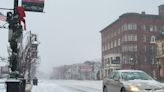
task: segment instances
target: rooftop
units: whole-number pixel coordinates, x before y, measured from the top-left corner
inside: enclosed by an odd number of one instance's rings
[[[147,18],[154,19],[152,18],[157,19],[164,19],[164,17],[162,16],[150,14],[145,14],[145,12],[143,13],[142,11],[142,14],[138,13],[127,13],[123,14],[120,16],[119,17],[119,18],[108,26],[106,27],[102,30],[100,32],[106,31],[106,29],[110,27],[118,22],[120,22],[118,21],[122,18],[130,17],[134,17]]]

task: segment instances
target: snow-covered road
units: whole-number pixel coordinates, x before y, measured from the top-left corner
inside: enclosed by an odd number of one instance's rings
[[[102,92],[102,81],[86,81],[70,80],[47,80],[45,81],[46,80],[39,82],[39,85],[37,86],[33,86],[32,92]]]

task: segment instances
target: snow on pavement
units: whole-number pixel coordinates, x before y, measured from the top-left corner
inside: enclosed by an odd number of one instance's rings
[[[4,84],[0,83],[0,92],[6,92],[6,89]]]
[[[5,83],[6,79],[0,79],[0,92],[6,92],[6,87]]]
[[[70,91],[69,91],[58,85],[54,83],[45,81],[40,82],[37,86],[33,86],[32,91],[33,92],[72,92]]]
[[[60,85],[65,88],[71,90],[71,92],[102,92],[102,81],[97,81],[83,80],[52,80],[50,81]]]

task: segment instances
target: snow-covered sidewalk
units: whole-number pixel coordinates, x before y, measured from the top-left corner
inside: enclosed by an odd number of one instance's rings
[[[6,79],[0,79],[0,92],[6,92],[6,87],[5,83]]]
[[[58,85],[54,83],[43,81],[41,82],[36,86],[33,86],[32,91],[33,92],[71,92]]]

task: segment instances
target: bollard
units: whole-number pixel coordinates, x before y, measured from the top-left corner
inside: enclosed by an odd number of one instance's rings
[[[20,89],[20,82],[21,84],[20,80],[12,79],[10,79],[6,81],[6,83],[7,87],[6,92],[21,92]]]

